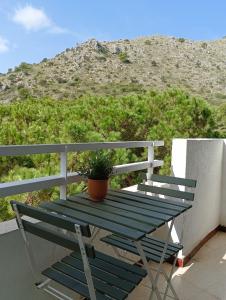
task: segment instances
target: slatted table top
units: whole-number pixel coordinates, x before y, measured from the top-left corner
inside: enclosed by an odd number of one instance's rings
[[[174,200],[167,200],[154,196],[150,196],[137,192],[132,192],[124,190],[109,190],[103,202],[91,202],[89,196],[85,193],[70,196],[65,200],[61,200],[45,203],[41,205],[45,209],[80,220],[97,227],[126,237],[132,240],[138,240],[142,238],[146,235],[154,231],[166,223],[184,212],[192,206],[186,203],[182,203]]]

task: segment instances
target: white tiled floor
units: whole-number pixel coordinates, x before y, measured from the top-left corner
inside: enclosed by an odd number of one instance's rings
[[[226,233],[218,232],[213,238],[206,243],[187,265],[186,267],[177,269],[173,276],[173,284],[181,300],[226,300]],[[148,278],[145,278],[136,290],[131,295],[129,299],[132,300],[147,300],[150,293]],[[163,280],[161,278],[159,288],[162,292],[164,288]],[[165,268],[169,270],[170,266],[166,264]],[[167,297],[168,300],[172,299],[171,297]]]

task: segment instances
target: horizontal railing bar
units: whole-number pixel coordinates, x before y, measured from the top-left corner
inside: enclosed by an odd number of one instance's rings
[[[0,198],[3,197],[34,191],[47,189],[54,186],[58,186],[64,184],[65,182],[65,178],[59,175],[58,176],[56,175],[57,176],[38,177],[40,178],[29,179],[11,182],[1,183],[0,186]]]
[[[2,183],[0,185],[0,198],[3,197],[19,194],[29,192],[40,190],[47,189],[54,186],[59,186],[63,184],[69,184],[82,181],[87,179],[83,176],[82,176],[77,172],[67,173],[67,177],[66,181],[64,176],[58,175],[42,177],[17,181]],[[150,162],[146,161],[138,162],[120,165],[113,166],[113,175],[123,174],[124,173],[141,170],[146,169],[150,166]],[[156,162],[162,162],[160,161],[153,161]],[[155,168],[155,163],[154,166]]]
[[[46,144],[24,145],[6,145],[0,146],[0,156],[13,156],[26,155],[37,154],[54,153],[58,153],[66,151],[68,152],[79,151],[84,151],[104,149],[130,148],[139,148],[151,146],[163,146],[165,142],[161,141],[130,141],[126,142],[105,142],[87,143],[65,144]]]
[[[154,160],[152,164],[153,169],[154,168],[158,167],[163,166],[164,162],[163,160]]]
[[[81,180],[85,180],[87,179],[83,176],[81,176],[78,172],[74,172],[72,173],[67,173],[67,184],[78,182],[83,181]]]
[[[153,142],[153,146],[156,147],[164,146],[164,141],[151,141]]]
[[[141,170],[148,168],[150,166],[150,162],[146,161],[142,161],[144,162],[138,162],[121,165],[118,165],[114,166],[113,170],[113,174],[116,175],[129,172]]]
[[[14,156],[27,155],[38,154],[57,153],[64,152],[65,150],[65,145],[63,144],[58,144],[52,145],[54,144],[38,145],[24,145],[4,146],[0,146],[0,155],[3,156]]]

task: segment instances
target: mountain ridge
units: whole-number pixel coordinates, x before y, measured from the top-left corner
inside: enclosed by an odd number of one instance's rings
[[[194,41],[182,38],[162,36],[139,37],[132,40],[122,40],[106,42],[100,42],[94,39],[89,40],[72,48],[68,48],[51,59],[44,58],[40,63],[34,64],[21,63],[18,67],[0,76],[0,102],[5,103],[15,100],[24,99],[30,96],[37,98],[49,96],[55,99],[71,99],[79,97],[84,94],[109,95],[115,96],[135,92],[141,92],[151,89],[161,90],[171,87],[181,88],[196,96],[200,96],[215,104],[226,102],[226,39],[211,41]]]

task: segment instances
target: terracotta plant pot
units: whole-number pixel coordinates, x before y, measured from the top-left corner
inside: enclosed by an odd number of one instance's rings
[[[100,201],[104,199],[107,193],[108,187],[108,179],[104,180],[100,180],[88,179],[88,193],[93,201]]]

